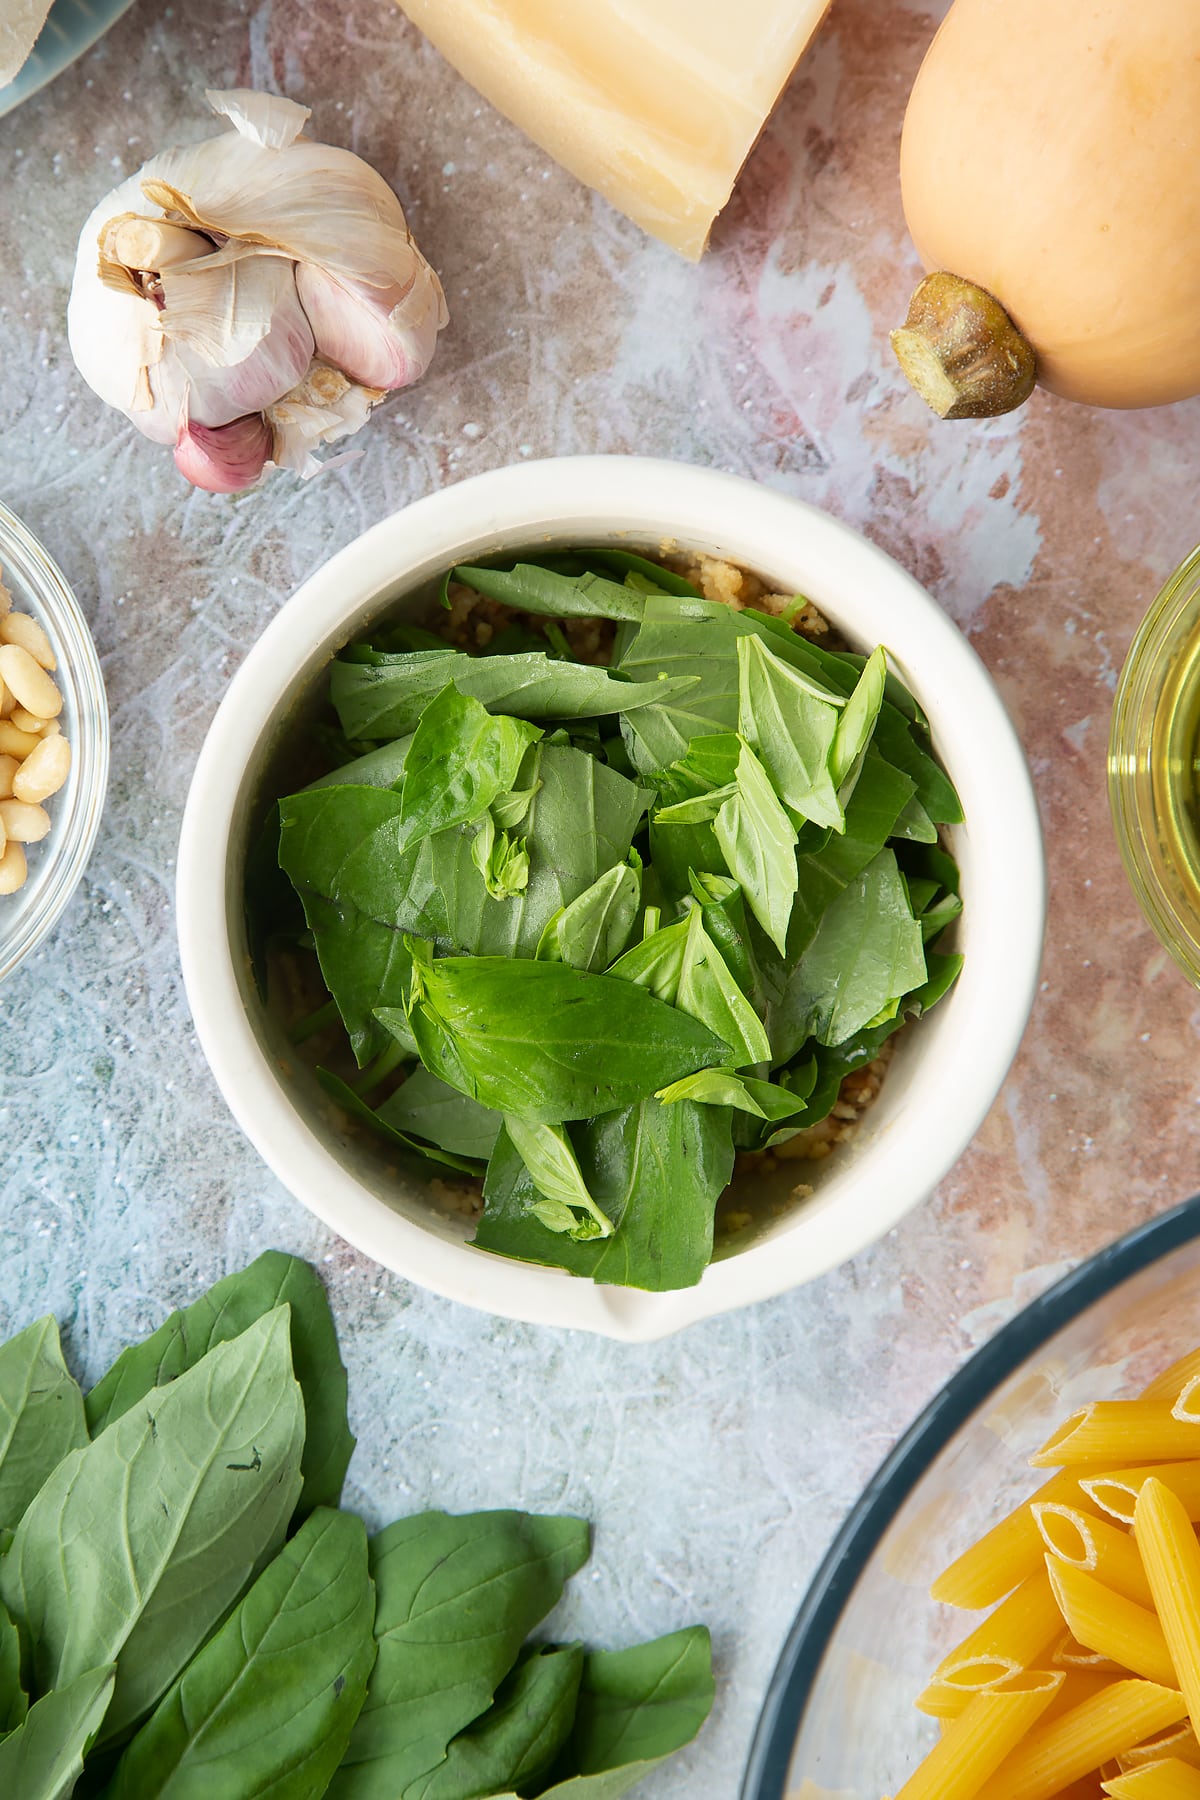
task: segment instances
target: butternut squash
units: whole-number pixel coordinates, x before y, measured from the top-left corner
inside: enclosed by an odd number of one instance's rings
[[[956,0],[925,58],[908,106],[900,153],[905,215],[920,257],[935,277],[918,288],[908,322],[892,339],[905,374],[942,417],[969,417],[1005,412],[1022,403],[1034,383],[1075,401],[1115,408],[1155,406],[1200,393],[1200,0]]]

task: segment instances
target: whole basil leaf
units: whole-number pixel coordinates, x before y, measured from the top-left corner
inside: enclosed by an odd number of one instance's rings
[[[710,1636],[706,1628],[698,1625],[622,1651],[591,1653],[585,1659],[575,1723],[567,1755],[574,1772],[587,1775],[618,1769],[632,1763],[652,1763],[674,1753],[693,1739],[710,1714],[714,1693]]]
[[[395,1146],[416,1172],[427,1177],[431,1174],[430,1164],[474,1176],[482,1174],[485,1158],[477,1159],[469,1154],[423,1143],[395,1123],[391,1114],[385,1116],[384,1109],[375,1110],[342,1079],[326,1069],[318,1068],[316,1072],[322,1087],[343,1111]]]
[[[625,680],[602,667],[559,661],[542,651],[474,656],[455,651],[376,655],[368,662],[337,660],[331,665],[330,694],[346,734],[354,740],[396,739],[414,730],[427,704],[449,683],[482,703],[490,712],[504,713],[536,722],[616,715],[662,703],[667,696],[683,694],[683,686]]]
[[[37,1321],[0,1346],[0,1527],[15,1528],[32,1499],[65,1455],[89,1441],[81,1392],[64,1365],[56,1321],[48,1316]]]
[[[20,1725],[28,1710],[28,1698],[21,1679],[21,1651],[19,1634],[15,1623],[5,1607],[0,1602],[0,1738]]]
[[[884,850],[851,882],[824,914],[812,941],[789,980],[785,1004],[795,1022],[795,1031],[826,1045],[838,1045],[872,1022],[890,1004],[924,983],[927,977],[920,926],[914,919],[893,851]]]
[[[660,1090],[656,1097],[668,1106],[688,1099],[702,1105],[734,1108],[759,1119],[777,1121],[791,1117],[806,1110],[806,1100],[788,1089],[777,1084],[741,1075],[731,1070],[705,1070]]]
[[[518,563],[509,569],[464,565],[454,567],[451,578],[494,600],[516,610],[554,618],[593,617],[615,620],[641,620],[642,597],[623,584],[592,573],[568,577],[534,563]]]
[[[230,1342],[216,1345],[198,1364],[141,1401],[85,1447],[66,1456],[27,1509],[0,1569],[0,1594],[30,1644],[35,1691],[66,1686],[86,1671],[117,1661],[116,1687],[104,1722],[104,1740],[112,1743],[144,1717],[262,1565],[279,1547],[299,1495],[305,1412],[290,1355],[290,1309],[282,1305]]]
[[[544,929],[537,948],[537,959],[564,962],[591,973],[604,970],[621,952],[628,941],[641,901],[641,866],[639,858],[635,865],[629,861],[614,865],[573,901],[553,915]]]
[[[569,1139],[561,1125],[527,1124],[516,1118],[505,1118],[505,1130],[537,1189],[529,1209],[546,1228],[585,1242],[612,1236],[613,1224],[590,1196]]]
[[[84,1672],[34,1703],[22,1723],[0,1742],[0,1791],[14,1800],[68,1800],[82,1771],[84,1758],[98,1734],[114,1690],[115,1669],[112,1663]]]
[[[328,1298],[320,1277],[308,1262],[277,1250],[268,1250],[244,1268],[221,1279],[187,1307],[173,1312],[151,1336],[126,1348],[88,1394],[84,1403],[88,1425],[95,1436],[149,1395],[199,1363],[214,1346],[240,1337],[249,1327],[285,1305],[290,1309],[291,1366],[303,1394],[305,1433],[300,1467],[303,1481],[296,1517],[302,1518],[316,1506],[337,1506],[355,1441],[347,1420],[347,1379]]]
[[[841,830],[843,820],[833,756],[844,700],[785,662],[757,636],[748,635],[738,638],[739,695],[738,728],[741,738],[755,751],[777,795],[796,817]]]
[[[513,790],[526,751],[542,735],[539,727],[517,718],[492,715],[476,700],[448,685],[429,702],[421,717],[405,761],[396,825],[395,850],[401,857],[414,841],[451,826],[473,823],[481,818],[494,801]]]
[[[565,964],[486,957],[428,959],[414,965],[414,986],[407,1017],[427,1069],[489,1108],[532,1122],[556,1123],[616,1110],[684,1074],[723,1061],[724,1044],[699,1023],[628,982],[575,969]],[[386,1029],[391,1013],[378,1013]]]
[[[840,791],[854,776],[875,729],[884,698],[887,676],[887,661],[883,647],[878,647],[868,659],[838,721],[830,762],[832,779],[840,798],[846,798]]]
[[[452,1088],[419,1065],[408,1074],[403,1084],[378,1110],[377,1116],[387,1125],[406,1134],[415,1134],[460,1157],[488,1161],[502,1126],[502,1117]]]
[[[521,1260],[555,1266],[604,1283],[664,1292],[697,1284],[711,1259],[714,1210],[731,1177],[734,1157],[729,1112],[684,1101],[667,1107],[651,1097],[618,1113],[576,1127],[572,1138],[588,1189],[617,1227],[612,1238],[585,1244],[548,1231],[531,1211],[537,1190],[506,1134],[499,1138],[484,1185],[485,1209],[472,1242],[481,1248]]]
[[[312,1800],[324,1793],[344,1753],[364,1699],[375,1656],[373,1584],[369,1578],[366,1529],[355,1515],[320,1508],[263,1572],[216,1634],[201,1649],[126,1748],[105,1791],[105,1800],[259,1800]]]
[[[589,1529],[583,1520],[500,1512],[455,1516],[431,1511],[395,1522],[371,1541],[371,1571],[375,1581],[377,1658],[346,1757],[327,1790],[333,1800],[393,1800],[443,1761],[451,1741],[488,1708],[500,1683],[513,1667],[527,1633],[559,1602],[565,1582],[588,1558]]]
[[[740,886],[747,904],[760,924],[782,955],[786,950],[788,927],[798,884],[795,828],[777,797],[763,767],[749,747],[743,744],[737,767],[738,793],[723,805],[715,820],[714,830],[729,871]]]
[[[536,1647],[525,1652],[498,1690],[492,1707],[450,1743],[445,1760],[404,1790],[403,1800],[478,1800],[503,1785],[531,1790],[545,1777],[570,1737],[584,1661],[580,1645],[560,1647]]]

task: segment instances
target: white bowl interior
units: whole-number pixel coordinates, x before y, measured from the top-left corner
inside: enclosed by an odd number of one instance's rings
[[[1039,965],[1045,880],[1036,808],[1023,758],[999,698],[977,658],[933,601],[886,556],[822,514],[730,476],[638,459],[600,458],[524,465],[437,494],[374,528],[308,581],[267,630],[232,684],[201,757],[188,806],[179,863],[179,925],[188,991],[202,1043],[235,1117],[291,1190],[344,1236],[387,1265],[443,1293],[493,1312],[635,1339],[661,1336],[693,1320],[785,1289],[826,1270],[878,1236],[928,1193],[965,1147],[1003,1080],[1027,1017]],[[510,551],[555,548],[584,543],[618,545],[654,554],[666,546],[722,556],[763,576],[774,590],[807,593],[853,645],[887,644],[896,669],[929,714],[936,749],[958,789],[968,823],[951,834],[963,876],[962,976],[949,997],[901,1037],[881,1095],[849,1142],[822,1164],[794,1164],[775,1179],[778,1194],[811,1179],[814,1196],[764,1223],[753,1243],[711,1266],[697,1289],[663,1295],[592,1286],[554,1270],[509,1263],[470,1248],[466,1220],[435,1205],[428,1186],[390,1164],[385,1147],[351,1134],[261,1004],[251,973],[243,915],[244,856],[266,769],[336,651],[383,616],[427,618],[432,585],[451,563]]]

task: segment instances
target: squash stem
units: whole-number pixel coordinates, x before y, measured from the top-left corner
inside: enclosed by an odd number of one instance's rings
[[[928,276],[914,292],[905,326],[891,333],[891,344],[907,380],[940,418],[955,419],[997,416],[1016,409],[1028,398],[1036,382],[1036,352],[999,302],[983,289],[958,276],[942,272]]]

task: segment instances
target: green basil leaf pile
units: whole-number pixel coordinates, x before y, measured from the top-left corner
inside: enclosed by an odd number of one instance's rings
[[[924,716],[877,649],[864,658],[804,638],[780,617],[705,600],[685,578],[633,552],[571,548],[523,561],[457,567],[443,578],[473,588],[484,607],[512,609],[479,655],[400,629],[351,645],[333,662],[329,684],[343,760],[300,792],[279,796],[264,827],[291,890],[283,904],[257,861],[247,891],[251,942],[311,946],[333,1013],[316,1008],[326,1090],[407,1162],[484,1179],[477,1247],[609,1283],[659,1290],[697,1283],[714,1252],[714,1216],[737,1150],[766,1150],[821,1123],[836,1104],[841,1083],[952,986],[960,960],[938,942],[961,910],[958,873],[938,834],[963,818],[953,787],[934,757]],[[595,655],[608,632],[608,665],[572,658],[572,634]]]
[[[85,1398],[64,1364],[54,1320],[42,1319],[0,1347],[0,1486],[10,1538],[0,1555],[0,1790],[29,1800],[253,1800],[533,1800],[544,1794],[621,1794],[699,1731],[714,1696],[708,1633],[695,1626],[626,1652],[595,1652],[545,1639],[545,1622],[590,1551],[584,1520],[504,1511],[402,1518],[370,1539],[362,1520],[337,1505],[353,1442],[346,1415],[346,1378],[324,1289],[308,1264],[270,1251],[129,1346]],[[420,1120],[459,1098],[429,1078],[414,1104]],[[612,1204],[602,1171],[588,1159],[589,1176]]]

